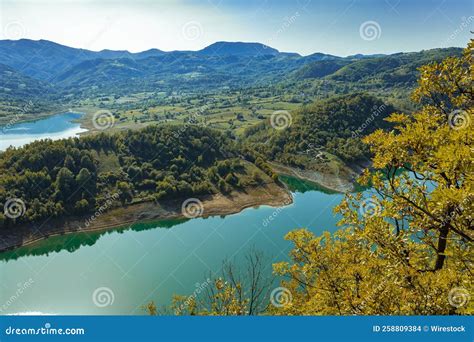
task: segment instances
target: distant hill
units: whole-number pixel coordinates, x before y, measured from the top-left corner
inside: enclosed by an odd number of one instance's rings
[[[304,168],[309,158],[313,160],[319,151],[325,151],[337,156],[347,162],[355,162],[368,156],[368,147],[362,143],[358,137],[354,137],[354,132],[361,132],[362,136],[369,134],[378,128],[386,128],[390,125],[383,119],[397,110],[394,107],[373,96],[363,93],[354,93],[331,97],[300,108],[293,116],[292,125],[286,129],[276,132],[267,122],[249,128],[245,134],[246,141],[252,144],[270,160],[278,161],[288,165]],[[372,117],[371,125],[365,126],[367,119]],[[359,131],[361,127],[365,127],[364,131]]]
[[[0,64],[4,65],[2,97],[23,96],[40,93],[47,93],[54,89],[59,93],[82,96],[92,96],[97,90],[104,94],[123,94],[133,92],[149,91],[190,90],[195,91],[275,84],[283,81],[292,87],[291,82],[312,79],[322,79],[333,81],[329,88],[335,93],[358,89],[386,88],[395,85],[400,85],[406,89],[415,84],[419,66],[434,61],[441,60],[447,56],[461,54],[461,49],[451,48],[373,57],[364,55],[354,55],[345,58],[319,52],[306,56],[293,53],[282,52],[260,43],[234,42],[216,42],[199,51],[178,51],[166,52],[156,49],[135,53],[125,51],[103,50],[98,52],[73,48],[45,40],[21,40],[0,40]],[[405,95],[400,93],[399,97],[404,99]]]
[[[345,58],[350,59],[363,59],[370,58],[383,57],[387,55],[385,54],[372,54],[368,55],[360,54],[353,54],[355,55],[350,55]]]
[[[63,72],[72,66],[77,64],[83,61],[101,58],[123,58],[140,59],[152,56],[162,55],[164,52],[154,49],[138,53],[131,53],[127,51],[121,51],[103,50],[98,52],[82,49],[73,48],[45,40],[37,40],[21,39],[19,40],[0,40],[0,63],[7,65],[19,71],[23,74],[32,77],[43,80],[51,80],[57,75]]]
[[[306,62],[315,61],[330,60],[341,59],[342,57],[332,55],[323,53],[317,52],[304,57],[302,58],[304,58]]]
[[[216,42],[197,52],[197,54],[202,55],[206,55],[227,56],[225,55],[244,56],[279,55],[279,51],[266,45],[259,43],[233,42]]]
[[[12,68],[4,64],[0,64],[0,97],[3,99],[30,99],[37,96],[44,96],[49,93],[54,93],[55,89],[51,84],[26,76]]]
[[[124,58],[118,59],[100,59],[84,61],[69,68],[54,78],[54,83],[61,87],[73,88],[75,91],[95,85],[104,91],[116,91],[120,89],[149,91],[176,86],[178,81],[180,89],[197,88],[215,89],[226,86],[242,86],[277,80],[302,65],[302,60],[291,56],[280,56],[262,55],[258,56],[214,55],[198,55],[190,53],[175,52],[164,55],[137,60]]]
[[[51,81],[83,62],[98,59],[104,60],[109,59],[130,59],[136,61],[152,57],[165,56],[170,57],[169,61],[175,61],[184,57],[189,61],[189,56],[206,57],[227,57],[231,56],[238,57],[279,56],[283,58],[299,58],[299,54],[291,53],[281,53],[275,49],[260,43],[228,42],[218,42],[198,51],[180,51],[166,52],[156,49],[151,49],[143,52],[133,53],[126,51],[103,50],[97,52],[84,49],[77,49],[46,40],[37,40],[22,39],[18,40],[0,40],[0,63],[11,67],[19,71],[23,74],[37,79]]]
[[[370,79],[377,79],[387,84],[404,83],[415,83],[417,78],[418,73],[417,69],[421,66],[430,63],[441,60],[449,56],[461,55],[463,49],[457,48],[448,48],[446,49],[435,49],[418,52],[408,53],[399,53],[382,57],[361,59],[342,67],[328,78],[339,81],[354,82],[364,81]]]
[[[322,60],[311,62],[305,65],[297,71],[296,71],[294,75],[297,79],[320,78],[332,74],[338,70],[346,65],[351,63],[352,61],[345,59],[334,59],[332,60]]]
[[[459,48],[450,48],[446,49],[435,49],[411,53],[399,53],[391,55],[373,55],[374,57],[367,55],[355,55],[344,58],[323,58],[306,64],[292,74],[295,79],[325,78],[329,80],[348,82],[361,82],[376,81],[384,83],[385,85],[404,84],[415,84],[418,73],[418,68],[423,65],[431,62],[440,61],[448,56],[460,55],[463,50]]]

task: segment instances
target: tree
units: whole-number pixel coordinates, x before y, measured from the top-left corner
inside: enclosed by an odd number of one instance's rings
[[[235,264],[229,261],[224,261],[222,267],[221,274],[214,277],[210,274],[206,281],[202,283],[196,291],[190,296],[174,296],[171,310],[178,315],[257,315],[266,312],[268,305],[268,298],[274,278],[265,275],[266,260],[261,252],[252,250],[245,257],[245,266],[242,270],[235,266]],[[151,301],[146,307],[150,315],[156,312],[156,308]]]
[[[82,168],[76,177],[76,181],[78,185],[82,187],[88,191],[87,196],[91,196],[89,195],[95,193],[96,184],[95,186],[95,181],[92,176],[90,172],[87,168]]]
[[[81,199],[75,203],[74,209],[75,209],[77,213],[82,213],[87,212],[87,211],[89,208],[89,204],[87,200],[85,199]]]
[[[281,314],[448,314],[474,312],[467,299],[472,288],[473,237],[473,202],[472,155],[473,145],[471,118],[473,114],[473,95],[470,77],[473,43],[471,42],[461,58],[450,57],[438,64],[433,64],[422,67],[419,85],[412,98],[422,107],[412,115],[394,113],[386,120],[396,125],[392,131],[378,130],[363,140],[372,148],[374,172],[365,171],[360,180],[361,184],[373,184],[374,196],[364,199],[361,194],[349,195],[335,210],[343,216],[340,225],[347,227],[332,236],[327,233],[318,238],[306,230],[293,231],[286,236],[295,246],[291,253],[292,261],[274,264],[275,272],[288,278],[283,284],[293,294],[293,301],[274,312]]]
[[[58,192],[59,198],[66,199],[70,196],[76,191],[76,183],[75,178],[72,172],[66,167],[62,167],[59,171],[56,180],[56,187]]]
[[[119,198],[122,204],[123,205],[128,202],[131,202],[133,198],[132,191],[132,189],[129,183],[125,182],[119,182],[117,185],[119,196]]]
[[[286,278],[281,282],[285,296],[275,296],[266,313],[289,315],[345,315],[362,314],[379,315],[396,314],[401,315],[474,314],[474,305],[469,303],[469,294],[472,290],[473,238],[473,181],[472,164],[473,140],[471,132],[473,109],[473,93],[470,79],[473,43],[471,42],[462,57],[447,59],[441,63],[422,66],[419,86],[412,97],[421,108],[412,115],[394,113],[387,120],[395,125],[389,132],[379,129],[364,139],[373,154],[373,172],[365,171],[359,181],[364,185],[372,185],[373,196],[349,195],[334,210],[343,217],[339,223],[343,228],[332,234],[326,232],[318,237],[304,228],[288,233],[285,238],[294,244],[289,261],[273,264],[274,273]],[[230,282],[224,278],[221,283],[222,296],[212,296],[210,308],[219,307],[224,297],[233,306],[237,290],[225,286]],[[218,314],[235,314],[235,311],[213,310]],[[194,314],[201,314],[202,310],[195,310]],[[256,165],[263,164],[258,159]]]

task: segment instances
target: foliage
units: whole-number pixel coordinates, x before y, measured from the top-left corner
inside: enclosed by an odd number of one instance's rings
[[[233,141],[221,133],[205,128],[187,125],[162,127],[152,126],[139,130],[110,135],[104,133],[85,137],[55,141],[45,140],[32,143],[22,148],[11,148],[0,155],[0,203],[5,203],[10,198],[20,199],[25,203],[26,213],[17,219],[6,217],[2,220],[2,226],[11,226],[22,223],[35,222],[51,217],[80,214],[96,210],[112,197],[115,206],[144,201],[159,200],[188,197],[235,190],[254,185],[255,173],[267,181],[271,181],[263,172],[254,165],[241,159]],[[269,172],[265,163],[261,163],[260,167]]]
[[[373,173],[365,172],[361,179],[362,184],[372,182],[376,195],[363,201],[362,195],[349,195],[335,210],[343,216],[340,224],[346,228],[331,236],[327,233],[318,238],[305,229],[289,233],[286,238],[292,241],[295,246],[291,253],[292,262],[273,265],[276,272],[289,278],[284,284],[293,292],[293,302],[274,312],[280,314],[466,314],[474,312],[472,305],[467,305],[469,294],[472,290],[473,234],[473,203],[472,154],[473,142],[470,119],[473,114],[473,97],[471,80],[473,43],[471,41],[462,58],[449,58],[438,64],[432,64],[422,67],[418,88],[413,97],[424,106],[412,115],[394,113],[388,120],[396,125],[392,131],[378,130],[365,139],[374,154],[373,164],[379,171]],[[453,301],[453,291],[462,291],[455,296],[464,296],[466,300],[462,305]],[[451,120],[452,113],[463,115],[464,120]]]
[[[262,253],[255,251],[250,251],[245,258],[245,268],[242,273],[231,261],[224,261],[222,267],[221,275],[215,276],[210,275],[203,284],[197,284],[197,288],[191,296],[174,296],[171,311],[177,315],[257,315],[262,314],[267,311],[268,303],[268,297],[274,278],[266,275],[265,269],[267,262]],[[156,308],[152,302],[145,307],[149,314],[156,313]]]
[[[377,128],[389,126],[382,120],[395,110],[393,106],[386,104],[378,99],[366,94],[356,93],[318,101],[295,112],[292,125],[280,131],[276,131],[272,128],[262,124],[247,131],[248,141],[257,143],[256,149],[272,160],[280,161],[288,165],[305,167],[304,162],[298,162],[298,156],[311,155],[319,151],[326,151],[336,155],[347,162],[352,162],[369,157],[368,150],[360,140],[361,136],[372,132]]]
[[[472,50],[474,46],[472,41],[461,57],[456,57],[422,67],[419,85],[412,98],[422,107],[412,115],[394,113],[386,120],[395,126],[389,130],[379,129],[364,139],[373,154],[374,172],[365,171],[359,180],[364,185],[372,184],[374,196],[364,198],[362,193],[348,195],[335,210],[342,218],[339,224],[343,228],[332,234],[326,232],[318,237],[306,229],[292,231],[285,237],[295,245],[290,253],[290,261],[273,264],[275,274],[285,277],[281,284],[289,294],[284,301],[268,308],[267,313],[281,315],[423,315],[473,314],[474,308],[468,297],[472,291],[473,235],[472,166],[473,140],[471,132],[473,110],[472,71]]]

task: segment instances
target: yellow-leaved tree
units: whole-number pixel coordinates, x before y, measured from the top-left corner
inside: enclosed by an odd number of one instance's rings
[[[401,315],[474,314],[474,306],[470,300],[473,287],[473,208],[473,123],[473,69],[472,56],[474,44],[471,40],[461,57],[453,57],[420,68],[419,84],[413,95],[413,100],[419,104],[419,110],[411,114],[395,113],[386,119],[394,125],[391,131],[378,130],[364,139],[373,153],[373,170],[364,172],[359,182],[370,186],[374,196],[367,197],[365,193],[349,194],[334,211],[342,215],[341,229],[332,234],[326,232],[319,237],[305,229],[291,231],[285,237],[295,245],[290,254],[290,261],[273,264],[274,273],[284,278],[275,298],[268,299],[270,284],[261,278],[262,258],[251,259],[247,280],[251,285],[246,288],[231,268],[209,286],[205,296],[175,297],[173,309],[177,314],[218,315],[266,314],[291,315]],[[150,313],[157,312],[153,304]]]
[[[319,237],[304,229],[291,232],[285,237],[294,244],[290,261],[274,264],[274,271],[287,279],[282,284],[289,292],[290,300],[269,311],[274,314],[297,315],[399,314],[403,315],[470,314],[474,312],[470,297],[473,287],[473,158],[473,71],[472,56],[474,44],[471,40],[461,57],[449,57],[442,62],[423,66],[420,70],[419,84],[413,95],[420,109],[412,114],[394,113],[388,119],[395,127],[390,131],[378,130],[364,139],[372,150],[374,172],[364,172],[359,182],[372,186],[375,195],[367,199],[360,194],[347,196],[335,210],[342,215],[341,230],[333,234],[326,233]]]

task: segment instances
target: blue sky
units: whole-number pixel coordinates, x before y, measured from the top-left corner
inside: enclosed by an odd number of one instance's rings
[[[294,0],[290,1],[248,0],[233,1],[219,0],[158,0],[154,1],[84,0],[28,0],[0,0],[0,17],[1,39],[13,39],[24,38],[52,40],[66,45],[94,50],[111,49],[138,51],[154,48],[165,50],[198,50],[216,41],[255,41],[264,43],[283,51],[297,52],[305,55],[316,52],[324,52],[343,56],[358,53],[390,53],[402,51],[417,51],[436,47],[465,46],[474,28],[474,0]]]

